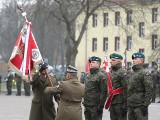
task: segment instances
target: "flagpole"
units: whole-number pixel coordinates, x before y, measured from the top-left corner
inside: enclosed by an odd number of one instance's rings
[[[22,17],[23,15],[27,23],[28,21],[26,15],[27,17],[27,15],[25,11],[24,11],[20,5],[17,5],[17,9],[20,10],[20,11],[22,15]],[[49,75],[47,70],[45,70],[45,73],[48,79],[49,84],[53,87],[53,83],[52,83]],[[30,71],[28,69],[28,76],[30,76]],[[30,77],[27,78],[30,80]],[[43,61],[42,60],[42,62],[43,62]]]

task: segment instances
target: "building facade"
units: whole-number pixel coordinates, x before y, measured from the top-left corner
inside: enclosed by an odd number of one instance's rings
[[[158,65],[158,61],[160,61],[158,56],[160,25],[160,2],[155,2],[157,3],[139,4],[132,3],[121,6],[116,5],[112,5],[108,7],[102,7],[95,12],[89,19],[87,27],[80,44],[78,48],[78,54],[76,58],[76,66],[82,71],[84,71],[88,58],[92,56],[99,56],[102,60],[102,65],[105,56],[108,56],[109,61],[109,54],[116,53],[120,54],[125,57],[126,63],[127,68],[131,67],[132,63],[131,55],[136,52],[140,52],[144,53],[145,57],[145,64],[148,66],[153,66]],[[79,33],[79,29],[83,20],[83,14],[77,19],[76,26],[76,35],[80,34]]]

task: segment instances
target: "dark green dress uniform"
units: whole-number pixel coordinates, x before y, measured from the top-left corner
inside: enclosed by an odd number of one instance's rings
[[[6,80],[7,93],[8,92],[6,95],[11,95],[12,93],[12,81],[14,78],[14,73],[10,70],[9,69],[8,74]]]
[[[133,71],[128,75],[127,95],[127,99],[128,113],[128,120],[148,120],[148,106],[150,105],[152,96],[153,84],[151,77],[151,76],[148,71],[147,71],[144,69],[142,64],[137,64],[139,65],[135,65],[132,67]],[[144,55],[141,53],[136,53],[132,55],[132,59],[137,58],[144,58]]]
[[[114,90],[121,88],[123,89],[123,92],[118,94],[114,95],[109,109],[110,113],[110,116],[111,120],[127,120],[127,98],[126,91],[127,87],[126,84],[127,86],[126,74],[127,74],[125,69],[123,69],[121,64],[117,64],[113,66],[111,66],[112,70],[110,77],[113,89]],[[111,58],[118,59],[122,60],[124,58],[121,55],[114,53],[110,55],[110,60]]]
[[[50,86],[49,81],[48,83],[48,79],[45,74],[39,74],[39,72],[34,74],[32,79],[34,80],[29,83],[32,85],[33,96],[32,103],[31,107],[29,120],[55,120],[56,115],[55,108],[53,100],[53,95],[48,94],[44,93],[44,91],[46,87]],[[52,81],[54,86],[57,85],[56,80],[54,77],[50,76],[51,80]]]
[[[90,71],[87,75],[86,79],[85,86],[84,101],[83,104],[85,108],[84,107],[85,120],[102,120],[102,116],[103,112],[104,104],[106,100],[107,96],[107,76],[102,72],[100,68],[93,68],[95,69],[90,69]],[[92,57],[91,56],[90,61],[99,61],[100,58],[96,57]]]

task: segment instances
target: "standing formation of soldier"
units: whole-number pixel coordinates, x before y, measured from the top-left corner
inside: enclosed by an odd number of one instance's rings
[[[64,77],[65,81],[62,80],[58,85],[56,78],[52,75],[47,73],[48,67],[48,63],[44,62],[39,64],[39,70],[33,74],[32,79],[30,83],[32,86],[33,96],[31,108],[30,113],[30,120],[82,120],[82,113],[81,102],[84,107],[84,112],[85,120],[102,120],[104,107],[110,111],[110,120],[148,120],[148,107],[151,102],[155,102],[155,96],[156,83],[158,83],[158,73],[156,68],[151,74],[143,68],[145,57],[142,53],[134,53],[132,56],[133,63],[132,70],[128,72],[126,69],[122,68],[122,63],[123,57],[119,54],[114,53],[110,55],[110,61],[111,67],[108,73],[100,68],[101,64],[101,60],[98,56],[93,56],[89,59],[90,65],[90,69],[87,75],[80,77],[84,80],[79,81],[77,76],[78,70],[74,67],[69,65],[66,70]],[[16,73],[17,80],[17,95],[21,95],[21,80]],[[9,86],[10,79],[14,79],[9,68],[7,79],[7,85]],[[53,96],[58,105],[57,114],[54,105]],[[28,96],[30,95],[30,89],[29,91],[25,91],[25,95]],[[8,95],[11,95],[12,91],[8,87]],[[27,83],[24,83],[26,88]],[[47,80],[50,79],[50,82]],[[18,86],[19,82],[20,86]]]

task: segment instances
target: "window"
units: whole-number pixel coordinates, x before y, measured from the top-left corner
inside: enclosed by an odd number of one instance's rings
[[[152,35],[152,50],[155,50],[158,46],[158,42],[157,35]]]
[[[158,8],[152,8],[152,23],[153,23],[157,22],[158,12]]]
[[[139,37],[144,37],[145,33],[144,35],[144,22],[140,22],[139,25]]]
[[[97,14],[93,14],[93,27],[96,27],[97,25]]]
[[[104,38],[103,41],[103,51],[107,51],[108,49],[108,38]]]
[[[92,41],[92,50],[93,52],[97,51],[97,38],[93,38]]]
[[[120,38],[119,37],[115,37],[115,51],[119,51],[120,49]]]
[[[132,48],[132,37],[131,36],[127,36],[127,50],[131,50]]]
[[[144,48],[140,48],[142,49],[139,49],[139,53],[144,53]]]
[[[127,25],[130,25],[132,22],[132,10],[127,10]]]
[[[103,15],[104,19],[104,27],[108,26],[108,13],[104,13]]]
[[[116,26],[120,24],[120,12],[115,12],[115,24]]]

